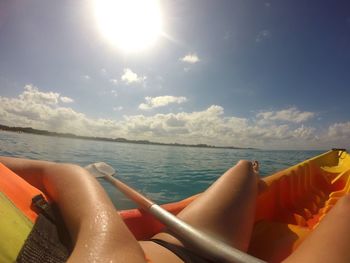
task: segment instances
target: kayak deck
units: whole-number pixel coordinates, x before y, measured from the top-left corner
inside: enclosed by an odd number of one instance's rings
[[[271,262],[279,262],[293,252],[300,244],[312,231],[342,196],[349,192],[350,186],[350,156],[344,151],[330,151],[324,154],[306,161],[268,177],[264,179],[268,190],[259,195],[257,202],[256,221],[250,246],[248,253]]]
[[[255,223],[251,241],[248,253],[269,262],[280,262],[295,250],[298,246],[313,230],[339,199],[350,191],[350,155],[342,150],[332,150],[321,155],[264,178],[265,190],[260,193],[257,200]],[[163,225],[145,212],[137,209],[120,211],[120,213],[124,220],[137,239],[146,239],[162,230]],[[172,213],[177,214],[197,197],[193,196],[182,201],[162,206]]]

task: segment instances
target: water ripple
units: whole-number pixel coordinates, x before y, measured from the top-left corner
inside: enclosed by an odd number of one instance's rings
[[[25,157],[35,159],[41,159],[62,162],[72,162],[83,166],[95,162],[103,161],[111,165],[118,170],[118,178],[131,185],[151,198],[156,202],[161,204],[180,200],[204,190],[217,178],[240,159],[259,160],[261,164],[261,175],[265,176],[316,155],[321,152],[309,151],[277,151],[243,150],[179,147],[104,142],[100,141],[91,141],[76,139],[63,138],[6,132],[0,131],[0,155]],[[99,181],[109,195],[116,207],[120,209],[135,207],[135,205],[101,178]]]

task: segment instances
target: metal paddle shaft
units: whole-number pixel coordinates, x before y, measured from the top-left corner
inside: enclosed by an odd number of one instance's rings
[[[266,262],[252,256],[222,242],[202,232],[181,220],[158,205],[154,204],[149,211],[152,214],[160,221],[170,229],[176,236],[190,244],[194,247],[200,251],[203,251],[211,257],[220,262],[251,263],[266,263]]]
[[[155,203],[145,197],[135,190],[119,180],[115,178],[110,175],[107,175],[103,177],[116,187],[123,193],[131,199],[137,204],[147,211],[152,207]]]
[[[112,176],[116,172],[113,168],[104,163],[98,163],[85,167],[96,177],[102,177],[104,178],[116,187],[127,196],[147,211],[153,215],[161,222],[165,225],[178,237],[200,251],[204,251],[208,256],[216,260],[220,261],[240,263],[266,263],[266,262],[252,256],[222,242],[213,238],[183,221],[178,218],[150,200],[142,195],[138,192],[124,183]],[[96,176],[96,170],[98,171]],[[104,167],[105,165],[109,168]]]

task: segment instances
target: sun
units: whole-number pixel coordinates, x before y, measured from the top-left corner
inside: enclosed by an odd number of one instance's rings
[[[137,52],[148,48],[154,44],[161,34],[162,28],[162,21],[159,0],[94,0],[93,5],[95,16],[99,29],[103,36],[107,39],[114,45],[126,52]]]

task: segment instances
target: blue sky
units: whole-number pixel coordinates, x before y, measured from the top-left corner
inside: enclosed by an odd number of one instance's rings
[[[135,52],[123,50],[103,36],[95,15],[94,0],[58,1],[0,1],[0,124],[31,127],[86,135],[140,139],[164,142],[201,143],[270,149],[326,149],[332,147],[350,147],[350,114],[349,109],[350,87],[350,3],[346,1],[328,1],[178,0],[165,0],[159,1],[162,24],[161,34],[149,48]],[[132,12],[139,12],[137,4]]]

